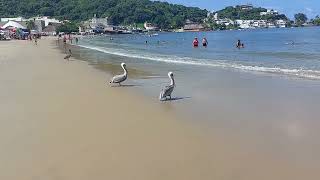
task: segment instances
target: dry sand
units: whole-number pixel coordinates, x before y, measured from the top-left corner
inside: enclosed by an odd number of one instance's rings
[[[67,61],[63,60],[64,55],[54,48],[54,43],[50,40],[40,40],[38,47],[27,41],[0,42],[0,180],[97,180],[101,179],[120,180],[215,180],[287,180],[316,179],[320,177],[318,167],[301,165],[294,160],[282,159],[271,153],[258,151],[250,147],[243,146],[233,138],[229,138],[227,134],[215,136],[215,132],[201,131],[205,129],[177,117],[170,109],[170,104],[158,104],[143,98],[139,95],[130,93],[130,88],[111,88],[106,84],[108,80],[104,73],[100,72],[81,61]]]

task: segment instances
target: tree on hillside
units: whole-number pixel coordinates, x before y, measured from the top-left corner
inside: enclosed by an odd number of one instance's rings
[[[225,18],[233,20],[239,19],[244,20],[264,20],[273,21],[282,19],[283,20],[288,20],[288,18],[283,14],[275,14],[263,15],[259,14],[262,12],[266,12],[268,10],[267,9],[259,7],[255,7],[251,9],[242,9],[241,6],[235,6],[237,7],[229,6],[219,11],[217,11],[218,14],[220,19],[224,19]]]
[[[69,22],[67,22],[57,28],[57,33],[62,32],[67,33],[78,32],[78,25],[75,23]]]
[[[318,14],[315,18],[315,19],[312,20],[312,23],[317,26],[320,26],[320,18]]]
[[[78,22],[90,19],[95,14],[99,17],[108,17],[111,22],[115,25],[132,25],[136,23],[140,24],[146,22],[146,21],[159,26],[162,29],[180,27],[184,25],[186,20],[189,19],[195,22],[201,22],[207,15],[208,11],[198,8],[172,4],[165,2],[145,0],[4,0],[0,0],[0,15],[4,17],[6,16],[11,17],[18,16],[22,16],[27,18],[40,15],[41,16],[51,16],[63,20],[69,20]]]
[[[299,13],[294,15],[295,21],[295,22],[298,26],[302,26],[302,24],[306,23],[308,19],[306,15],[302,13]]]

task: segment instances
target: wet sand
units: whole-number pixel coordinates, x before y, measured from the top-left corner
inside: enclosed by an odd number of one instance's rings
[[[178,115],[169,103],[162,104],[145,98],[140,94],[130,92],[130,87],[120,88],[112,88],[106,83],[108,79],[106,74],[89,66],[87,62],[73,60],[68,62],[62,59],[65,55],[55,48],[55,43],[50,40],[40,40],[38,47],[27,41],[0,42],[0,168],[0,179],[13,180],[54,180],[121,179],[154,180],[160,179],[175,180],[180,179],[261,180],[287,180],[316,179],[320,177],[319,169],[318,152],[304,150],[301,143],[297,143],[297,151],[288,151],[289,155],[284,156],[273,149],[280,149],[268,146],[264,147],[263,142],[245,141],[239,136],[219,130],[214,131],[199,124],[185,120]],[[300,156],[305,152],[305,158],[301,161]],[[299,154],[295,160],[295,152]],[[284,144],[282,149],[288,149]]]

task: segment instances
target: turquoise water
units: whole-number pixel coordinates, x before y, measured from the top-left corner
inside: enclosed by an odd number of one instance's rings
[[[289,77],[308,79],[320,79],[320,28],[313,27],[311,28],[273,29],[234,31],[228,31],[189,33],[161,33],[151,36],[142,34],[138,35],[114,35],[110,41],[110,36],[106,36],[84,37],[80,42],[80,46],[102,52],[113,57],[108,59],[124,59],[129,62],[132,61],[136,64],[141,64],[157,62],[171,64],[181,64],[193,66],[205,66],[252,73],[260,72],[270,74],[274,74]],[[193,48],[191,44],[194,37],[198,37],[200,40],[205,36],[208,40],[210,45],[206,48]],[[239,49],[235,48],[235,42],[240,38],[245,45],[245,49]]]

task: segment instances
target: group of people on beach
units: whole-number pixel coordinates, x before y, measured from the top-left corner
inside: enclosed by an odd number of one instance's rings
[[[195,37],[192,43],[194,47],[198,47],[199,45],[199,41],[197,37]],[[208,45],[208,41],[205,37],[202,39],[202,43],[203,47],[207,47]]]
[[[63,39],[63,41],[64,44],[68,43],[67,42],[68,39],[70,43],[73,44],[73,39],[75,39],[76,44],[77,44],[79,40],[78,37],[73,38],[71,35],[72,34],[64,35],[63,38],[62,37],[62,36],[60,33],[58,37],[58,42],[59,42],[61,38]]]
[[[70,35],[72,34],[64,35],[62,38],[62,34],[59,34],[58,37],[57,42],[56,40],[58,46],[60,44],[60,40],[61,38],[63,42],[63,46],[66,53],[67,51],[67,41],[71,42],[69,43],[72,44],[73,44],[73,40],[75,40],[75,43],[78,44],[79,40],[79,38],[77,37],[74,38]]]

